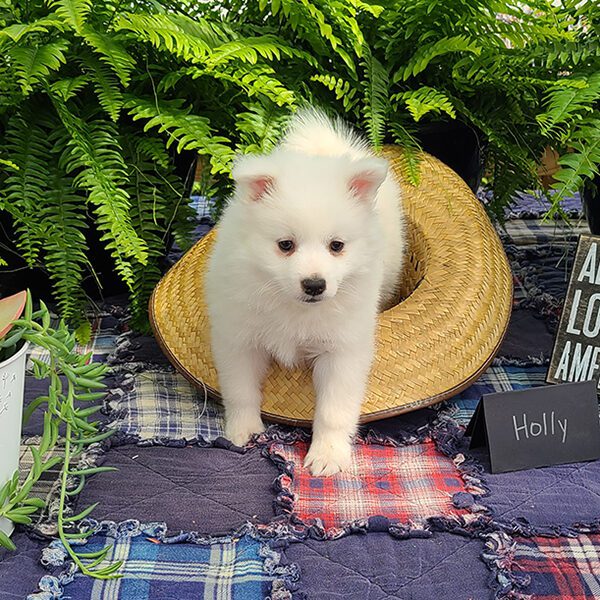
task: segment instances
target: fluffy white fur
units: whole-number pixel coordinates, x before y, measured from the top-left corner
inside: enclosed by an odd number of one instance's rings
[[[240,157],[234,168],[235,191],[219,223],[217,239],[206,277],[206,294],[212,330],[212,346],[225,408],[226,434],[236,445],[244,445],[254,433],[264,430],[260,415],[262,382],[272,359],[287,367],[311,364],[317,401],[312,442],[305,463],[315,475],[329,475],[348,467],[362,402],[374,351],[377,308],[394,297],[402,266],[405,239],[399,189],[384,159],[376,157],[366,144],[340,122],[333,122],[320,112],[312,110],[295,115],[281,144],[270,155]],[[317,276],[326,280],[326,288],[319,301],[309,303],[300,281]],[[294,252],[284,253],[277,244],[282,240],[293,240]],[[329,245],[333,240],[345,243],[341,253],[332,252]]]

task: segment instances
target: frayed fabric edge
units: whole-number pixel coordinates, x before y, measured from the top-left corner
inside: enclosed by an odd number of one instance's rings
[[[92,536],[101,536],[118,540],[143,536],[149,538],[154,542],[164,544],[178,544],[183,543],[205,545],[212,545],[237,542],[245,537],[249,538],[260,544],[259,554],[263,560],[263,569],[266,575],[272,578],[270,595],[265,600],[303,600],[304,594],[298,591],[298,584],[300,577],[300,568],[294,563],[283,564],[280,548],[285,545],[284,540],[293,534],[288,532],[286,526],[260,526],[247,522],[234,532],[224,536],[213,536],[201,534],[197,532],[182,532],[176,535],[167,536],[167,526],[165,522],[145,523],[132,519],[120,522],[85,519],[78,525],[81,532],[92,532]],[[62,600],[65,596],[65,587],[72,583],[78,571],[77,567],[70,559],[61,540],[54,540],[43,550],[41,562],[48,569],[61,570],[56,575],[43,575],[38,584],[39,591],[27,596],[27,600]],[[75,545],[85,547],[89,540],[83,540]]]
[[[273,448],[277,444],[291,444],[310,441],[310,434],[304,430],[283,430],[277,426],[271,427],[257,440],[262,447],[262,454],[273,462],[280,472],[273,484],[275,496],[274,505],[276,514],[285,516],[297,534],[319,540],[331,540],[354,534],[365,534],[371,532],[386,532],[398,539],[421,538],[431,537],[434,531],[444,531],[477,538],[481,533],[492,529],[488,510],[477,501],[490,492],[480,479],[481,468],[476,461],[454,450],[463,434],[459,426],[452,427],[453,420],[444,415],[433,423],[423,427],[415,434],[407,434],[398,438],[382,435],[372,430],[357,436],[355,442],[359,444],[370,444],[400,447],[433,441],[442,453],[453,461],[465,484],[465,491],[455,493],[451,499],[455,508],[468,510],[467,514],[425,518],[420,522],[402,523],[394,522],[383,516],[374,516],[356,520],[339,527],[325,527],[320,518],[305,522],[294,513],[295,498],[292,488],[294,477],[294,463],[287,460]]]

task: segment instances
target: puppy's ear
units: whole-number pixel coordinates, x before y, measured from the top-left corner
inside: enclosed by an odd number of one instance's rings
[[[349,188],[352,194],[360,200],[371,201],[375,198],[377,191],[387,176],[388,164],[386,160],[374,157],[357,160],[352,163],[349,179]]]
[[[261,200],[269,190],[273,188],[275,183],[275,175],[272,162],[267,156],[261,156],[245,155],[235,161],[232,171],[232,175],[235,182],[237,191],[244,200],[255,201]]]

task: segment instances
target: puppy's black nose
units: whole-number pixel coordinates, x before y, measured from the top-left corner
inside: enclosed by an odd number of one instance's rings
[[[306,278],[301,281],[302,288],[306,294],[314,297],[321,295],[325,291],[326,287],[326,281],[321,278]]]

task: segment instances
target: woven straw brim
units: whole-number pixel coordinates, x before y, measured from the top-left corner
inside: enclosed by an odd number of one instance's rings
[[[364,422],[392,416],[436,403],[454,395],[470,384],[489,364],[497,351],[507,328],[512,304],[512,276],[502,245],[482,206],[462,180],[449,168],[433,157],[424,155],[420,164],[420,183],[415,188],[402,177],[402,151],[395,147],[388,147],[383,150],[401,186],[408,227],[409,249],[402,285],[402,301],[379,315],[377,334],[377,348],[361,418]],[[189,380],[218,394],[218,377],[211,355],[209,324],[203,290],[204,275],[216,232],[213,231],[194,246],[160,281],[150,301],[150,317],[157,340],[172,363]],[[287,370],[274,364],[263,386],[263,416],[268,420],[297,425],[310,425],[314,410],[314,395],[310,370]]]

